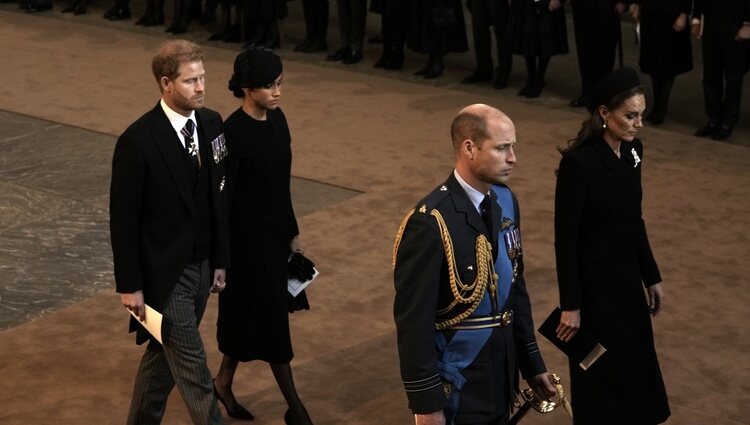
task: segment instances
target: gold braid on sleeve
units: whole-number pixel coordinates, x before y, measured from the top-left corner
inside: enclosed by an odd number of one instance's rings
[[[433,209],[430,214],[436,218],[444,248],[448,269],[450,288],[454,298],[453,302],[447,307],[438,311],[437,315],[443,315],[449,312],[459,304],[469,304],[468,309],[453,318],[436,323],[436,329],[441,330],[457,325],[474,312],[481,302],[490,279],[490,291],[494,292],[497,287],[498,277],[494,270],[491,244],[484,235],[480,234],[476,240],[476,254],[477,274],[474,281],[470,284],[463,283],[457,273],[458,267],[455,260],[453,243],[447,226],[441,214],[437,209]]]
[[[410,218],[414,213],[416,209],[412,209],[406,214],[401,223],[397,232],[392,255],[392,264],[394,271],[395,269],[397,256],[404,230]]]
[[[498,276],[495,272],[491,244],[484,235],[480,234],[476,239],[476,254],[477,274],[475,280],[469,285],[462,282],[456,271],[458,267],[455,260],[453,243],[446,223],[438,210],[434,209],[429,213],[436,219],[444,248],[448,269],[450,288],[455,300],[447,307],[436,312],[440,316],[452,311],[458,304],[469,304],[468,309],[453,318],[436,323],[436,329],[441,330],[449,328],[458,324],[473,313],[481,302],[489,281],[489,288],[493,295],[497,287]],[[403,219],[397,232],[392,255],[392,265],[395,270],[398,251],[404,231],[409,219],[415,213],[415,209],[411,209]]]

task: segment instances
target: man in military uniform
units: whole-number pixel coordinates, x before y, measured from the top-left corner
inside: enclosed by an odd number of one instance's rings
[[[549,379],[535,339],[529,299],[524,280],[516,200],[505,185],[516,161],[514,150],[516,139],[513,122],[500,111],[486,105],[476,104],[464,108],[453,121],[451,131],[456,158],[455,169],[445,182],[426,197],[403,219],[394,248],[394,276],[396,292],[394,307],[401,371],[407,396],[417,424],[506,424],[517,387],[519,369],[533,390],[546,399],[557,392]],[[497,197],[498,190],[504,190],[503,199]]]

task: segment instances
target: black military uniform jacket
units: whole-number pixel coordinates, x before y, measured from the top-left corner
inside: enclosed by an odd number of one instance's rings
[[[463,282],[473,282],[478,272],[476,241],[480,235],[489,236],[482,219],[455,177],[452,173],[447,181],[432,192],[418,204],[412,214],[405,219],[394,249],[394,277],[396,293],[394,307],[394,314],[397,330],[401,372],[409,401],[409,407],[415,413],[428,413],[444,409],[447,400],[437,365],[439,357],[435,342],[436,322],[448,319],[435,313],[455,300],[450,288],[449,270],[444,241],[433,210],[439,211],[450,235],[457,273]],[[461,392],[457,419],[473,422],[485,422],[506,413],[517,383],[519,366],[525,377],[534,376],[546,370],[535,339],[529,299],[523,276],[523,266],[521,262],[517,279],[511,290],[504,310],[514,310],[514,320],[511,326],[494,328],[490,338],[473,363],[461,372],[468,381]],[[499,221],[501,214],[493,193],[493,220]],[[448,341],[456,331],[446,330],[445,335]],[[455,315],[463,310],[458,309],[447,313]]]

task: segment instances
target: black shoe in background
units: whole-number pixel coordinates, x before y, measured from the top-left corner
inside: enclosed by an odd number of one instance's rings
[[[363,60],[363,53],[362,49],[358,49],[348,53],[347,57],[343,59],[343,63],[348,65],[353,64],[355,64]]]
[[[349,53],[349,52],[348,48],[342,47],[335,52],[331,54],[329,54],[326,58],[327,61],[341,61],[348,57]]]
[[[479,70],[475,70],[475,71],[461,80],[461,84],[476,84],[481,82],[490,81],[492,80],[492,74],[493,73]]]
[[[695,131],[694,135],[700,137],[708,137],[713,136],[718,129],[719,128],[719,124],[715,122],[709,122]]]
[[[719,141],[728,139],[731,135],[733,130],[733,126],[723,124],[719,126],[711,136],[711,139]]]

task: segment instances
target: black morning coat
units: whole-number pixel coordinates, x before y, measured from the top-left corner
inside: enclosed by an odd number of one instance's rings
[[[394,309],[402,378],[410,389],[415,387],[409,382],[433,382],[432,388],[421,388],[417,391],[408,391],[409,407],[414,413],[430,413],[444,408],[447,400],[443,387],[439,382],[436,362],[439,355],[435,343],[435,321],[446,319],[436,317],[436,311],[448,305],[453,298],[450,291],[446,257],[436,219],[429,213],[436,208],[444,218],[452,239],[459,277],[466,283],[473,282],[477,271],[475,242],[480,233],[489,236],[481,217],[452,173],[444,184],[437,188],[419,203],[405,228],[395,259],[394,277],[396,292]],[[521,260],[517,279],[511,288],[507,303],[501,310],[513,310],[513,325],[503,328],[494,328],[490,338],[473,363],[462,372],[468,381],[461,392],[458,419],[472,424],[486,422],[506,413],[517,385],[519,368],[524,377],[531,377],[546,371],[541,355],[537,348],[529,300],[523,276],[523,264]],[[492,193],[492,217],[496,223],[502,215]],[[443,331],[448,341],[455,331]],[[419,212],[422,205],[426,206],[424,212]]]
[[[146,304],[160,312],[189,260],[196,240],[198,221],[192,183],[189,179],[185,151],[176,133],[159,103],[136,121],[119,137],[114,150],[110,198],[110,226],[117,293],[132,293],[142,289]],[[195,111],[203,169],[209,171],[212,236],[210,261],[212,268],[226,268],[229,264],[229,246],[225,196],[223,192],[224,178],[224,161],[215,162],[212,141],[222,134],[222,121],[219,114],[209,109],[204,108]],[[136,341],[140,343],[147,341],[146,331],[131,317],[130,331],[138,331]]]
[[[651,319],[643,288],[662,281],[650,247],[641,210],[641,172],[644,162],[643,146],[639,139],[621,143],[619,159],[602,137],[596,137],[588,143],[563,155],[559,167],[555,200],[555,247],[561,308],[566,311],[580,309],[582,328],[586,328],[607,350],[586,372],[576,364],[570,363],[573,408],[576,425],[624,425],[661,423],[671,414],[654,346]]]

